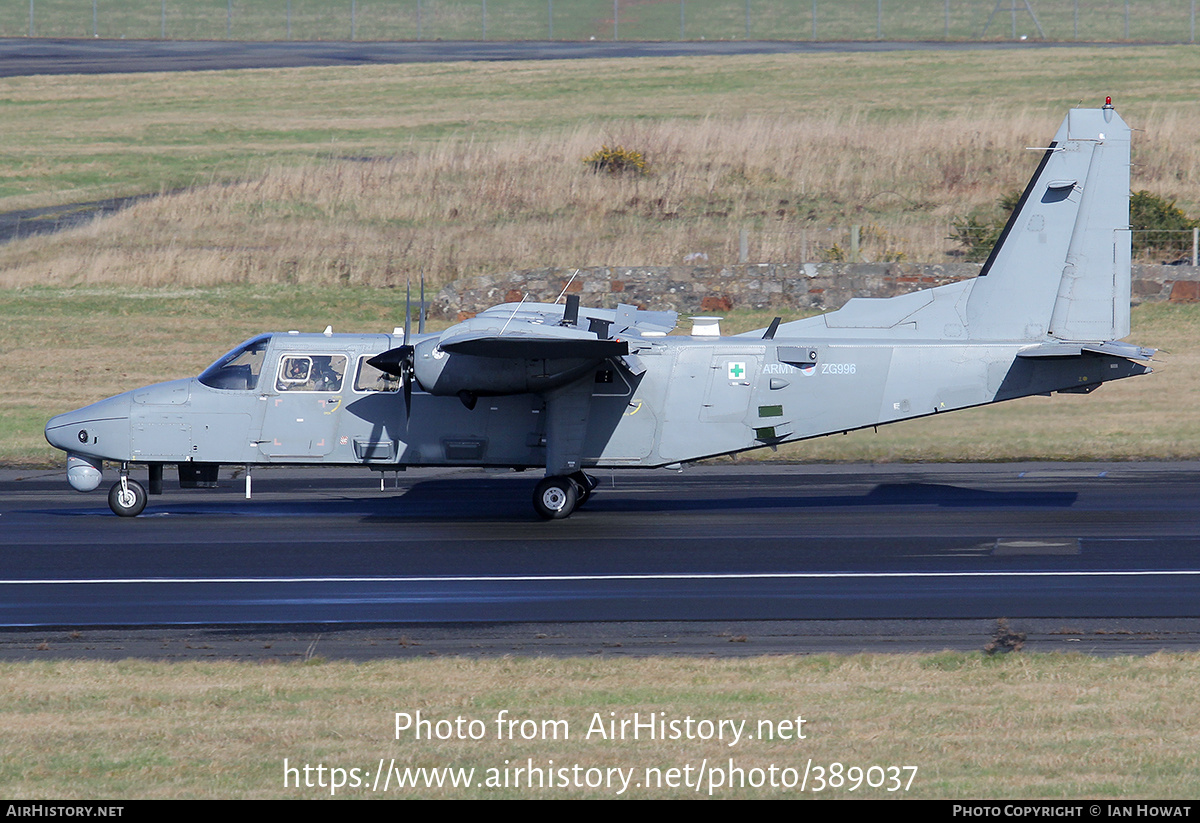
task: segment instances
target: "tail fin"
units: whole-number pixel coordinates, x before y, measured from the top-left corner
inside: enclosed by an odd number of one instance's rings
[[[1077,109],[1069,111],[973,286],[966,305],[968,325],[972,338],[1037,340],[1049,337],[1074,341],[1117,340],[1129,334],[1130,266],[1129,199],[1130,129],[1107,103],[1103,109]]]

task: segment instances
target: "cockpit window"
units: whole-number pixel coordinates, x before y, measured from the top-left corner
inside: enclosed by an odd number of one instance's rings
[[[397,392],[401,386],[401,378],[385,373],[368,363],[369,356],[364,356],[359,359],[358,371],[354,383],[355,392]]]
[[[230,390],[253,390],[257,388],[259,376],[271,336],[267,334],[252,338],[226,354],[203,371],[198,378],[201,383],[212,388]]]
[[[336,392],[341,390],[343,379],[346,369],[347,357],[340,355],[285,354],[281,359],[276,385],[276,391],[307,391]]]

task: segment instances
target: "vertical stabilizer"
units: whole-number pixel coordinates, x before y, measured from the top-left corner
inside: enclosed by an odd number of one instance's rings
[[[1129,203],[1130,129],[1108,104],[1102,109],[1072,109],[1058,131],[973,287],[966,307],[971,338],[1037,340],[1050,336],[1065,340],[1115,340],[1129,332],[1130,262]]]

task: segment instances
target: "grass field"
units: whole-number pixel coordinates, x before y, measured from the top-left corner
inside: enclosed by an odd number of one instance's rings
[[[603,780],[612,768],[634,773],[622,797],[681,798],[712,797],[1064,799],[1190,799],[1200,794],[1198,750],[1200,658],[1162,655],[1102,660],[1083,657],[943,653],[935,655],[705,659],[513,659],[486,661],[455,659],[280,665],[45,662],[1,665],[0,735],[6,744],[0,763],[0,791],[8,798],[315,798],[329,797],[540,798],[615,798],[621,785],[572,785]],[[653,714],[701,731],[698,720],[743,722],[752,739],[710,739],[603,739],[592,724]],[[471,788],[369,789],[381,758],[386,769],[476,769]],[[395,714],[417,712],[447,733],[459,718],[482,739],[416,740],[411,729],[397,734]],[[357,769],[367,785],[330,790],[331,768]],[[552,787],[531,788],[515,769],[557,769]],[[796,788],[809,763],[829,770],[822,791],[812,768],[803,794]],[[497,717],[520,721],[509,739],[497,739]],[[896,783],[869,767],[905,767]],[[776,740],[760,736],[760,720],[775,725]],[[285,788],[284,758],[297,773]],[[295,788],[308,764],[311,787]]]
[[[1032,4],[1037,19],[1023,10],[1014,16],[1008,7],[989,20],[998,6],[991,0],[849,0],[596,0],[249,0],[33,0],[32,4],[13,2],[0,9],[0,36],[207,39],[277,40],[415,40],[456,39],[677,40],[681,39],[856,40],[891,39],[907,40],[1045,38],[1053,40],[1186,42],[1194,37],[1191,0],[1088,0],[1039,0]]]
[[[1023,186],[1037,158],[1024,147],[1041,145],[1055,131],[1067,107],[1111,95],[1135,128],[1133,186],[1175,200],[1193,214],[1200,208],[1200,52],[1188,46],[994,53],[912,53],[377,67],[136,76],[16,78],[0,81],[0,133],[8,163],[0,168],[0,209],[53,205],[117,195],[169,192],[89,228],[57,236],[32,238],[0,248],[0,287],[37,284],[193,287],[240,283],[394,285],[423,269],[433,284],[479,273],[554,266],[667,264],[704,251],[714,266],[737,260],[739,231],[747,230],[753,260],[795,260],[828,226],[866,225],[867,257],[938,263],[961,250],[948,237],[954,217],[991,208],[1004,193]],[[607,142],[645,152],[653,174],[636,178],[589,174],[581,159]]]

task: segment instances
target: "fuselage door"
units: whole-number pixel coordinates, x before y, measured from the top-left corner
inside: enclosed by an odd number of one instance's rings
[[[747,412],[753,392],[753,386],[759,375],[762,356],[762,347],[745,347],[714,351],[710,365],[708,386],[700,415],[701,421],[741,422]]]
[[[263,454],[272,459],[287,459],[322,458],[334,450],[348,359],[346,355],[303,351],[283,351],[275,371],[264,376],[269,382],[262,386],[265,405],[260,447]]]

